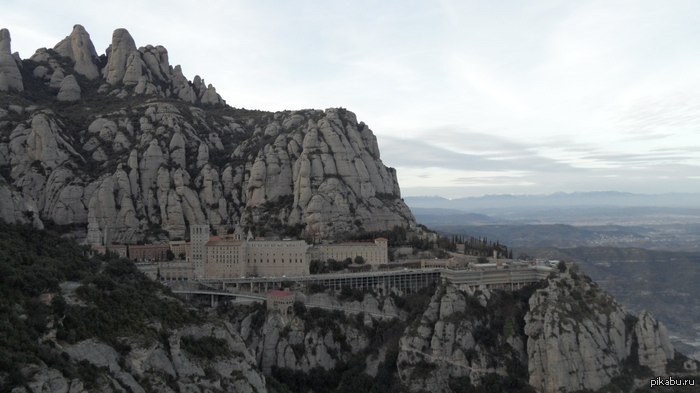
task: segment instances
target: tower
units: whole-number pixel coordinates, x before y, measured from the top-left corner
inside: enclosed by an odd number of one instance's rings
[[[209,240],[210,235],[209,225],[190,225],[190,238],[192,254],[192,260],[194,267],[194,273],[195,279],[203,278],[205,269],[206,259],[206,245]]]

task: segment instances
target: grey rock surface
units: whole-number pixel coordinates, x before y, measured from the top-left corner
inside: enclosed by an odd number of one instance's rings
[[[108,55],[108,61],[106,66],[102,71],[105,78],[106,82],[112,85],[122,82],[123,79],[127,70],[127,62],[129,58],[136,50],[136,46],[134,40],[126,29],[116,29],[113,34],[111,46]]]
[[[169,238],[184,237],[190,224],[207,222],[223,232],[238,226],[279,230],[289,228],[328,237],[357,230],[376,231],[416,225],[412,214],[401,199],[395,171],[381,163],[376,139],[368,127],[345,109],[311,110],[273,113],[235,110],[226,106],[214,87],[197,76],[189,83],[179,66],[170,67],[167,49],[150,45],[137,49],[134,40],[124,28],[115,30],[102,73],[103,85],[78,85],[82,78],[93,79],[96,54],[87,32],[78,24],[53,50],[38,49],[27,72],[47,82],[58,101],[75,102],[96,94],[105,102],[95,106],[93,100],[71,110],[25,112],[23,107],[14,105],[17,114],[5,128],[13,130],[0,145],[3,159],[11,168],[4,191],[9,196],[0,207],[4,216],[25,222],[29,206],[35,206],[39,215],[31,221],[52,220],[64,224],[90,225],[91,240],[102,239],[107,231],[114,241],[133,242],[143,240],[153,224],[164,228]],[[9,54],[9,33],[3,33],[3,53]]]
[[[82,75],[91,80],[99,77],[99,71],[96,62],[98,56],[88,33],[83,26],[78,24],[74,26],[70,35],[55,45],[54,49],[57,53],[74,61],[74,71]]]
[[[59,91],[57,95],[57,100],[65,102],[72,102],[79,101],[81,97],[81,90],[76,79],[73,75],[68,75],[62,80]]]
[[[6,29],[0,29],[0,91],[9,91],[11,90],[20,92],[24,90],[24,86],[16,58],[12,55],[11,48],[11,39],[10,32]]]

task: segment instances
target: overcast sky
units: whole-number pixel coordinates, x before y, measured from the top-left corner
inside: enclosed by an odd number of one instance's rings
[[[52,47],[80,23],[89,31],[98,53],[104,53],[114,28],[127,27],[138,45],[159,44],[168,48],[171,64],[181,64],[188,79],[199,73],[231,106],[269,110],[344,107],[356,113],[377,135],[384,164],[397,168],[403,195],[439,195],[450,197],[501,193],[534,194],[564,191],[700,192],[700,2],[694,1],[380,1],[140,1],[122,0],[117,2],[0,0],[0,26],[11,30],[13,50],[28,59],[38,47]]]

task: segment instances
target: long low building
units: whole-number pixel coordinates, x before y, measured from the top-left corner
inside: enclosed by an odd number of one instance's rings
[[[170,249],[169,244],[152,244],[134,245],[128,245],[128,258],[134,261],[163,261],[167,259],[167,253]]]
[[[384,238],[378,238],[371,242],[349,242],[333,244],[321,244],[313,246],[309,251],[310,256],[310,260],[318,260],[325,261],[331,259],[338,261],[343,261],[349,258],[354,261],[359,255],[367,264],[374,265],[388,264],[388,240]]]
[[[552,270],[551,268],[542,266],[534,266],[530,267],[500,268],[464,269],[459,270],[445,269],[442,272],[442,279],[451,283],[462,289],[466,289],[475,290],[480,288],[493,289],[504,289],[511,290],[518,289],[528,284],[542,280],[548,277]]]
[[[136,265],[138,269],[150,278],[154,280],[167,281],[191,281],[194,277],[194,268],[191,263],[184,261],[176,261],[172,262],[137,262]]]
[[[204,277],[229,278],[254,275],[263,276],[305,275],[309,273],[309,265],[306,252],[308,247],[305,241],[299,240],[266,241],[240,240],[234,236],[218,237],[214,236],[206,244],[206,260],[204,264]]]
[[[331,259],[342,261],[349,259],[356,261],[359,256],[366,265],[375,266],[388,264],[388,241],[384,238],[378,238],[373,241],[315,245],[310,247],[304,240],[275,240],[257,239],[249,232],[245,238],[240,232],[222,236],[211,236],[209,225],[203,225],[190,225],[190,241],[175,240],[168,243],[136,245],[107,245],[93,244],[92,247],[98,252],[112,251],[137,262],[159,262],[171,259],[183,264],[176,269],[174,265],[167,265],[168,272],[173,272],[173,278],[189,279],[190,273],[193,279],[226,279],[242,277],[259,276],[281,277],[286,276],[309,276],[309,261],[316,259],[325,261]],[[159,267],[166,269],[166,265]]]

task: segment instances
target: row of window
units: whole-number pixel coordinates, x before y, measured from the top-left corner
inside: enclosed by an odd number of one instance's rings
[[[230,265],[231,263],[238,264],[240,259],[236,258],[233,259],[215,255],[211,257],[211,262],[213,263]],[[277,264],[277,259],[273,258],[271,263],[269,259],[260,259],[260,263],[270,263]],[[294,258],[296,259],[289,259],[288,262],[291,263],[303,263],[303,259]],[[250,263],[257,264],[259,259],[253,259],[252,262],[247,262]],[[285,258],[281,258],[281,263],[285,263]]]

